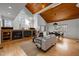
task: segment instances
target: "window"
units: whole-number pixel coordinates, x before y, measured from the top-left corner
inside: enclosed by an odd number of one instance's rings
[[[2,26],[7,27],[12,27],[12,20],[4,20],[3,24],[5,24]]]

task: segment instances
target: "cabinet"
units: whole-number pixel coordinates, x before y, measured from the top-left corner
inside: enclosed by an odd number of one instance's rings
[[[23,37],[23,36],[22,32],[23,34],[22,30],[13,30],[12,33],[12,38],[13,40],[18,39],[22,39]]]
[[[4,40],[11,40],[12,38],[12,32],[13,28],[11,27],[1,27],[1,38],[2,42]]]

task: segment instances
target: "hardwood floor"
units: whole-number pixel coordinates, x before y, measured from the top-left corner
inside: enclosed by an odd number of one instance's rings
[[[20,39],[11,41],[9,40],[5,41],[1,44],[3,47],[3,49],[0,49],[0,56],[27,56],[23,50],[19,47],[19,45],[24,43],[30,39],[32,38],[25,38],[27,39],[23,38],[25,39]]]
[[[57,41],[57,44],[47,51],[47,52],[44,52],[37,48],[36,48],[36,46],[34,46],[34,44],[32,42],[31,38],[26,38],[26,39],[23,39],[23,40],[21,39],[21,40],[13,40],[13,41],[7,41],[7,42],[2,43],[2,45],[4,47],[3,49],[0,49],[0,56],[27,56],[28,54],[29,53],[30,56],[31,53],[34,54],[34,55],[31,55],[31,56],[34,56],[35,55],[35,56],[79,56],[79,46],[78,46],[79,45],[79,40],[75,40],[75,39],[68,39],[68,38],[63,38],[63,40]],[[28,45],[25,45],[27,42],[30,42],[31,43],[31,45],[29,44]],[[26,53],[28,47],[29,50],[28,53]],[[22,47],[20,47],[22,45],[22,46],[25,46],[22,48]],[[24,49],[26,49],[24,50]],[[26,51],[25,50],[26,50]],[[30,53],[29,52],[30,52]]]

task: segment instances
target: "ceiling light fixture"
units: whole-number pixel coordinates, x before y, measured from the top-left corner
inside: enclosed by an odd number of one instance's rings
[[[12,7],[10,6],[7,8],[12,9]]]
[[[76,6],[77,7],[79,8],[79,3],[77,3]]]
[[[42,8],[45,8],[45,5],[42,5]]]
[[[7,13],[10,14],[12,13]]]

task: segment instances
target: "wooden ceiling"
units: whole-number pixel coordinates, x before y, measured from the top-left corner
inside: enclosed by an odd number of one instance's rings
[[[28,5],[27,3],[25,7],[33,14],[39,11],[49,5],[51,3],[28,3]]]
[[[63,3],[54,8],[52,8],[40,14],[46,21],[47,22],[49,23],[54,22],[66,20],[74,19],[75,18],[79,18],[79,8],[77,6],[76,8],[76,3]]]

